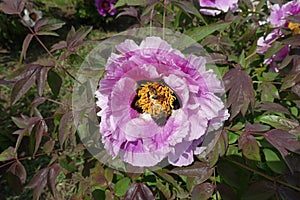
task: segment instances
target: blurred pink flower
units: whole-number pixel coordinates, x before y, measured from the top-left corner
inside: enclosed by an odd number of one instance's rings
[[[107,14],[114,15],[116,13],[116,9],[113,9],[113,8],[115,4],[115,0],[95,0],[95,4],[97,8],[99,14],[105,17]]]
[[[99,84],[99,88],[96,93],[97,105],[102,109],[98,114],[101,118],[100,129],[103,144],[108,153],[114,157],[119,155],[122,160],[135,166],[154,166],[165,158],[172,164],[178,166],[185,166],[191,164],[194,160],[194,156],[199,150],[203,138],[208,131],[212,131],[221,127],[223,123],[229,116],[228,112],[220,98],[216,94],[223,94],[224,90],[220,81],[212,71],[205,69],[206,61],[204,57],[197,57],[193,55],[186,57],[179,51],[173,48],[165,41],[158,37],[146,37],[139,46],[132,40],[127,40],[115,47],[121,54],[112,54],[106,65],[106,74]]]
[[[221,13],[221,11],[226,12],[229,10],[233,11],[234,12],[238,7],[238,0],[230,0],[226,1],[222,0],[199,0],[199,3],[201,7],[202,7],[217,8],[215,9],[207,9],[201,8],[200,11],[202,13],[208,15],[213,15],[213,16],[217,15]],[[219,10],[216,10],[217,9]]]

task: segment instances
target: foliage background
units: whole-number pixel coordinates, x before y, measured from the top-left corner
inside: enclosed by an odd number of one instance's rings
[[[239,0],[239,12],[229,12],[213,17],[200,14],[198,1],[181,1],[177,0],[161,1],[119,0],[116,5],[118,12],[115,16],[102,17],[98,14],[92,1],[68,0],[38,0],[33,2],[37,9],[44,12],[42,23],[37,23],[34,28],[24,27],[20,21],[25,0],[10,0],[10,10],[1,4],[0,23],[0,39],[1,43],[0,56],[0,102],[0,153],[0,199],[138,199],[218,199],[297,199],[300,195],[300,164],[299,160],[300,146],[299,110],[300,106],[300,83],[299,35],[293,35],[287,29],[285,37],[272,43],[272,47],[263,55],[256,54],[257,39],[273,30],[268,22],[260,26],[260,21],[266,21],[270,13],[269,4],[288,2],[279,0],[261,1],[255,8],[251,0]],[[118,32],[135,27],[150,27],[164,27],[184,33],[197,41],[210,53],[222,76],[227,92],[227,105],[231,114],[222,131],[216,134],[218,139],[207,158],[200,158],[191,166],[178,168],[170,166],[157,171],[134,174],[120,172],[102,165],[82,145],[73,122],[71,103],[72,84],[76,71],[89,51],[94,48],[94,42],[103,40]],[[278,63],[279,72],[272,72],[264,60],[271,57],[281,48],[283,44],[289,44],[292,51],[283,61]],[[296,16],[290,20],[300,23],[299,17]]]

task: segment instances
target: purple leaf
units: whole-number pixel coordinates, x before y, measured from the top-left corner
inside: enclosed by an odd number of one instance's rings
[[[42,191],[47,184],[47,180],[49,169],[48,167],[42,169],[37,173],[36,173],[25,188],[33,188],[33,199],[39,199],[40,195],[41,195]]]
[[[264,134],[265,139],[269,142],[277,149],[278,149],[283,157],[287,155],[288,154],[287,150],[300,154],[300,142],[298,141],[296,136],[291,134],[286,131],[276,129],[274,130],[268,131],[268,132]]]
[[[153,200],[155,199],[151,191],[147,186],[142,183],[133,183],[128,189],[125,194],[124,199],[125,200],[134,200],[138,199],[147,200]]]
[[[247,122],[245,126],[245,130],[248,132],[264,132],[269,130],[270,128],[269,126],[261,124],[256,123],[252,124],[248,122]]]
[[[59,41],[58,43],[54,44],[51,48],[51,52],[62,49],[67,47],[67,42],[65,41]]]
[[[288,109],[277,103],[269,102],[264,102],[260,103],[257,107],[259,109],[260,109],[264,111],[266,111],[265,114],[272,113],[276,112],[283,113],[290,115],[290,113]]]
[[[37,74],[36,75],[38,93],[39,96],[42,96],[44,89],[47,77],[48,68],[46,67],[41,67]]]
[[[191,200],[209,199],[212,195],[214,191],[214,185],[211,184],[211,183],[205,182],[207,183],[203,183],[195,187],[192,192],[191,196]]]
[[[32,102],[30,105],[31,110],[30,111],[30,116],[32,116],[34,112],[34,109],[38,107],[40,105],[44,103],[48,98],[46,97],[36,97]]]
[[[138,13],[136,8],[132,7],[125,7],[123,10],[125,11],[121,12],[116,16],[117,18],[123,15],[126,15],[134,17],[138,17]]]
[[[300,195],[300,192],[298,191],[293,190],[287,187],[282,186],[281,185],[278,189],[280,195],[282,199],[287,200],[294,200],[299,199]]]
[[[286,76],[283,80],[283,82],[281,86],[280,90],[284,90],[294,86],[295,85],[300,82],[300,71],[296,72],[292,72]]]
[[[57,198],[55,185],[56,179],[58,175],[61,171],[62,170],[61,166],[57,163],[54,164],[49,167],[48,180],[49,187],[52,193],[55,198],[56,200]]]
[[[24,78],[16,82],[12,90],[11,96],[11,100],[12,104],[15,104],[28,90],[32,87],[35,82],[36,78],[36,69],[32,74],[27,77]]]
[[[260,182],[256,182],[249,186],[248,190],[244,193],[242,199],[258,199],[256,200],[265,199],[270,199],[276,192],[276,188],[273,183],[266,181],[258,181]]]
[[[292,87],[292,91],[300,98],[300,83],[297,84]]]
[[[9,160],[14,159],[16,155],[15,150],[15,148],[13,147],[9,147],[6,149],[2,152],[1,151],[0,158],[0,162],[6,161]]]
[[[213,171],[213,169],[206,163],[199,162],[195,162],[192,166],[176,168],[170,171],[170,172],[178,175],[189,176],[197,176],[202,178],[203,180],[203,182],[209,178]]]
[[[83,43],[83,41],[90,32],[92,29],[92,27],[82,27],[76,31],[75,30],[73,27],[72,28],[68,34],[66,39],[68,50],[71,52],[75,51],[75,47],[76,48],[80,47]]]
[[[62,116],[62,117],[59,124],[58,135],[59,133],[59,142],[62,149],[63,145],[66,141],[68,137],[74,133],[75,133],[75,128],[73,122],[73,115],[71,111],[66,113]]]
[[[12,164],[8,170],[10,172],[19,178],[21,183],[24,184],[26,180],[27,174],[25,168],[22,164],[22,163],[17,160],[16,162]]]
[[[46,133],[48,130],[48,128],[44,120],[40,120],[37,124],[36,126],[35,139],[35,147],[33,155],[35,155],[40,145],[42,138],[45,132]]]
[[[258,143],[254,137],[250,134],[246,132],[245,132],[239,137],[238,141],[238,145],[239,149],[242,149],[242,152],[245,157],[250,160],[260,161],[261,159],[260,155],[260,151]]]
[[[249,106],[250,103],[253,108],[255,100],[254,90],[251,77],[245,72],[240,69],[233,68],[226,73],[223,78],[224,83],[226,91],[230,90],[228,97],[227,106],[227,107],[231,107],[231,115],[230,119],[232,119],[236,116],[241,112],[243,116],[245,115],[247,110]]]
[[[48,32],[59,29],[60,28],[65,24],[65,22],[61,22],[55,19],[44,18],[38,21],[37,22],[34,27],[34,29],[36,33],[43,32]]]
[[[19,14],[23,11],[25,4],[23,0],[4,0],[2,4],[1,2],[1,10],[6,14]]]
[[[55,71],[51,70],[49,70],[47,76],[47,81],[50,88],[52,92],[55,97],[59,94],[62,83],[62,79]]]
[[[22,58],[26,59],[26,55],[28,47],[34,35],[32,34],[28,34],[25,38],[23,42],[22,48],[21,57]]]

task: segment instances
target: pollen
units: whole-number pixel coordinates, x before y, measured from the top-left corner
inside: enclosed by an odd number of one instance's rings
[[[137,99],[135,103],[134,107],[141,111],[142,113],[146,113],[150,114],[155,121],[166,121],[167,118],[171,115],[172,111],[172,110],[177,109],[176,107],[176,103],[178,102],[177,98],[173,90],[164,84],[159,82],[148,82],[144,84],[141,84],[139,89],[137,91]]]
[[[299,23],[295,23],[289,22],[288,27],[292,32],[293,35],[300,34],[300,24]]]

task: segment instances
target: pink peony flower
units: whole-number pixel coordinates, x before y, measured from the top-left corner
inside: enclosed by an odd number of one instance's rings
[[[115,47],[120,54],[112,53],[106,64],[106,74],[99,84],[99,88],[96,92],[97,104],[102,110],[97,114],[101,117],[100,129],[103,144],[108,153],[114,157],[119,155],[122,160],[135,166],[154,166],[165,158],[172,164],[178,166],[185,166],[191,164],[194,160],[194,154],[199,151],[199,146],[207,132],[220,128],[229,115],[217,93],[223,94],[224,90],[220,81],[212,71],[205,69],[206,61],[204,57],[197,57],[193,55],[186,57],[179,51],[173,48],[165,41],[158,37],[146,37],[139,46],[132,40],[127,40]]]
[[[115,1],[116,0],[95,0],[95,4],[97,8],[99,14],[105,17],[107,14],[114,15],[116,13],[116,9],[113,9]]]
[[[216,8],[216,10],[212,9],[200,9],[200,12],[207,15],[213,15],[213,16],[217,15],[221,13],[221,11],[226,12],[229,10],[233,11],[234,12],[238,7],[238,0],[230,0],[226,1],[222,0],[199,0],[199,3],[201,7],[205,7]]]
[[[288,27],[289,22],[285,19],[286,17],[298,14],[300,13],[300,2],[295,0],[293,1],[291,1],[281,6],[277,4],[273,5],[271,8],[270,18],[270,22],[273,26],[274,27]]]

